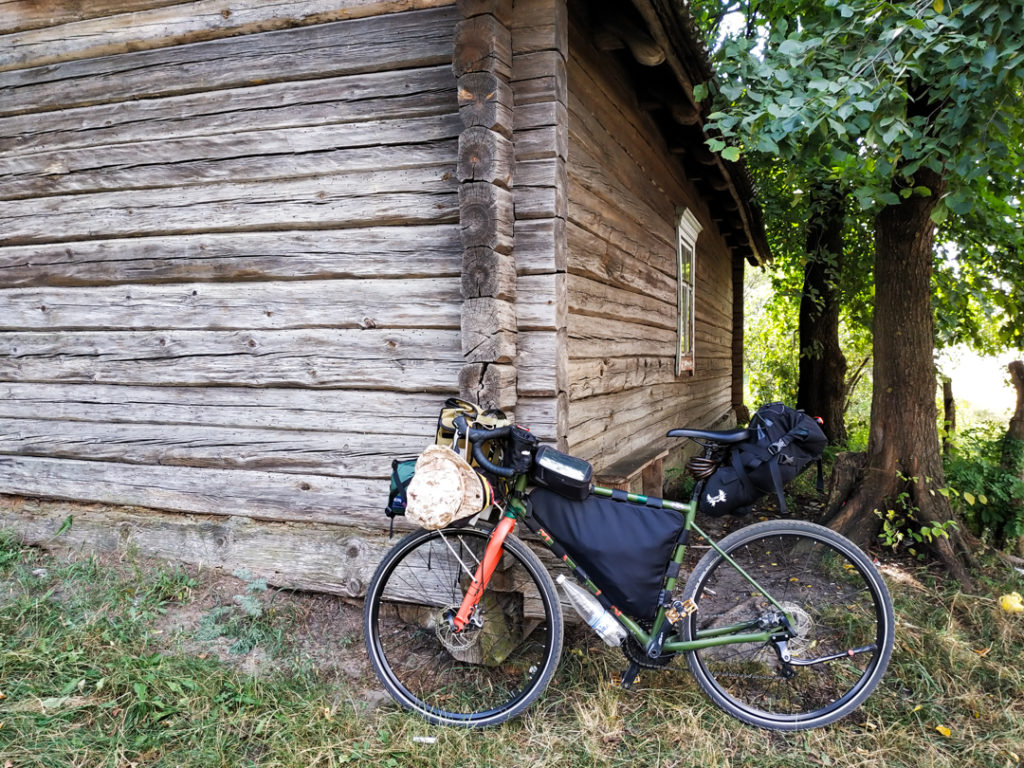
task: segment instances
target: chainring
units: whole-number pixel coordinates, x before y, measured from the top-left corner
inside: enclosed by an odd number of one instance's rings
[[[637,664],[640,668],[651,669],[658,669],[666,667],[678,654],[674,652],[663,652],[658,658],[652,658],[647,655],[646,651],[630,633],[626,638],[620,647],[627,660]],[[637,622],[645,631],[649,632],[653,626],[652,622]]]

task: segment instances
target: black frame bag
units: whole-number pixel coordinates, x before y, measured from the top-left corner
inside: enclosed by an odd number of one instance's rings
[[[705,483],[698,500],[698,511],[714,516],[746,514],[752,504],[764,495],[775,492],[782,514],[787,512],[783,488],[812,462],[819,461],[818,487],[820,492],[822,485],[820,458],[827,444],[827,439],[816,420],[804,412],[779,403],[771,403],[758,409],[750,421],[751,440],[731,445],[729,461],[719,467]]]
[[[593,496],[580,500],[573,500],[546,488],[538,488],[530,494],[531,514],[558,542],[615,606],[627,614],[641,620],[652,619],[657,610],[668,566],[677,543],[685,527],[685,516],[674,510]]]

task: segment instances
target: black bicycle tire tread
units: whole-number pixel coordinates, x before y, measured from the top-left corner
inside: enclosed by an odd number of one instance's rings
[[[890,660],[894,645],[894,615],[891,597],[883,579],[869,557],[846,537],[823,526],[805,521],[793,520],[772,520],[752,524],[731,533],[716,543],[723,551],[728,552],[755,539],[776,535],[810,536],[830,542],[851,559],[858,561],[866,578],[873,582],[886,624],[883,635],[883,647],[868,679],[862,683],[859,691],[851,700],[813,719],[795,720],[788,717],[771,718],[726,698],[706,678],[696,652],[690,651],[685,654],[688,666],[698,685],[720,709],[744,722],[765,729],[783,731],[801,730],[825,726],[845,717],[860,707],[881,681]],[[697,591],[711,570],[722,558],[713,547],[704,554],[695,567],[684,589],[684,599],[695,599]],[[685,622],[684,640],[690,640],[690,622]]]
[[[550,625],[552,648],[546,661],[545,667],[537,677],[532,687],[507,708],[486,718],[476,719],[463,714],[444,716],[419,706],[395,686],[389,674],[383,669],[385,663],[378,657],[376,643],[377,632],[373,624],[382,578],[390,574],[394,562],[404,557],[422,542],[434,538],[439,531],[417,530],[408,534],[392,547],[378,565],[367,589],[363,625],[365,642],[369,659],[375,674],[392,698],[407,709],[434,724],[468,727],[484,727],[496,725],[518,716],[541,696],[552,678],[560,661],[564,637],[564,621],[556,587],[548,572],[536,555],[514,535],[507,535],[503,546],[530,571],[539,591],[546,596],[546,618]],[[473,535],[487,536],[489,532],[476,529],[459,529],[450,531],[455,534],[473,530]]]

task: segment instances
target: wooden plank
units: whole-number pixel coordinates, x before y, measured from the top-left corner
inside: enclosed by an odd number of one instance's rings
[[[0,456],[0,493],[146,507],[212,515],[237,515],[257,519],[283,521],[382,525],[382,509],[386,505],[388,484],[380,479],[336,478],[317,475],[286,474],[244,470],[201,469],[193,467],[130,465],[98,461],[77,461],[36,457]]]
[[[513,0],[458,0],[457,5],[461,14],[467,18],[487,14],[493,15],[501,24],[508,26],[513,18]]]
[[[319,178],[196,186],[184,200],[174,188],[51,197],[25,201],[0,201],[0,245],[75,240],[137,235],[179,234],[223,230],[282,228],[292,229],[302,225],[327,228],[400,223],[436,223],[455,220],[459,210],[451,171],[431,168],[349,174]]]
[[[456,330],[370,330],[218,331],[13,332],[0,334],[0,381],[22,381],[174,386],[290,386],[314,388],[380,389],[387,391],[418,390],[441,393],[450,391],[464,362],[461,350],[461,333]]]
[[[236,572],[243,569],[277,587],[308,590],[361,598],[378,563],[394,541],[386,536],[387,526],[383,515],[360,517],[356,525],[303,522],[275,522],[240,516],[182,514],[146,509],[8,497],[0,497],[0,524],[16,532],[25,543],[46,548],[70,548],[87,552],[134,553]],[[69,515],[73,516],[73,526],[63,526]],[[400,518],[395,530],[403,530],[406,526]]]
[[[216,387],[158,387],[93,384],[0,383],[0,418],[32,419],[43,418],[65,421],[100,421],[110,424],[149,422],[171,428],[180,425],[268,430],[320,431],[377,435],[401,432],[412,449],[433,439],[438,413],[446,396],[455,393],[381,392],[370,390],[323,390]],[[401,414],[401,422],[396,424],[396,414]]]
[[[0,199],[99,191],[172,187],[229,180],[236,182],[313,177],[372,172],[384,167],[394,171],[443,166],[448,173],[458,154],[454,143],[461,127],[456,115],[282,129],[167,140],[157,140],[0,158]],[[414,136],[420,143],[409,145]],[[290,158],[282,164],[281,156]]]
[[[273,2],[237,4],[222,0],[202,0],[195,2],[43,27],[0,36],[0,69],[16,69],[46,65],[77,59],[104,57],[155,48],[162,48],[190,43],[197,44],[223,37],[247,35],[320,22],[367,24],[367,29],[389,28],[400,35],[406,17],[420,15],[416,13],[394,14],[397,10],[426,9],[450,4],[451,0],[346,0],[340,3],[335,0],[277,0]],[[387,37],[381,33],[378,42],[387,43]],[[9,22],[0,22],[0,28],[9,27]],[[445,15],[449,19],[453,15],[449,10]]]
[[[675,302],[676,292],[675,274],[653,267],[636,255],[642,248],[642,244],[633,239],[633,235],[607,228],[599,235],[571,219],[567,224],[568,260],[569,271],[599,281],[637,292],[645,292],[663,302]]]
[[[20,155],[111,144],[219,134],[283,128],[291,126],[421,117],[454,113],[457,96],[450,64],[391,72],[373,72],[351,76],[329,77],[282,83],[266,83],[248,87],[65,109],[52,112],[43,120],[33,113],[0,118],[0,153]]]
[[[433,441],[433,435],[421,436],[418,441],[402,433],[369,434],[291,429],[261,429],[137,423],[109,423],[97,421],[68,421],[45,418],[25,419],[0,418],[0,454],[148,465],[199,467],[238,470],[252,470],[358,478],[383,478],[389,476],[392,457],[415,455]],[[154,418],[158,414],[139,411],[139,419]]]
[[[0,72],[0,87],[4,93],[0,114],[16,114],[241,87],[269,83],[434,66],[452,61],[452,29],[459,15],[453,7],[343,21],[150,50],[96,57]],[[63,54],[66,44],[63,37],[54,43],[54,53],[46,54],[42,48],[33,47],[33,59],[42,62]],[[0,50],[11,50],[12,40],[0,38]],[[57,27],[54,34],[62,35],[67,31]]]
[[[42,285],[99,285],[146,282],[222,281],[274,279],[329,279],[333,278],[455,276],[461,274],[462,248],[458,223],[306,231],[279,231],[216,233],[197,235],[159,236],[20,246],[0,247],[0,287]]]
[[[452,278],[328,280],[276,282],[206,283],[57,288],[20,288],[0,290],[0,304],[6,308],[0,322],[0,330],[90,329],[101,330],[191,329],[244,330],[307,328],[454,328],[460,327],[461,279]]]

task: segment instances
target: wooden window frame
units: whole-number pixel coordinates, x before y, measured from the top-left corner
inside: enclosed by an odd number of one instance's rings
[[[704,227],[689,208],[679,208],[676,215],[677,295],[677,333],[675,374],[680,377],[684,372],[692,376],[694,371],[695,353],[696,254],[697,238]]]

